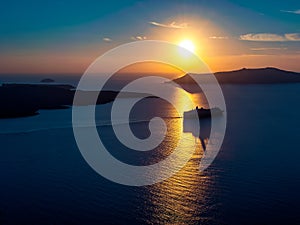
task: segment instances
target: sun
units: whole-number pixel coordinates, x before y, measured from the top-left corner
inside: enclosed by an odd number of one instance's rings
[[[193,42],[191,40],[185,39],[186,40],[182,40],[179,44],[179,46],[180,46],[188,50],[193,53],[195,52],[195,46]]]

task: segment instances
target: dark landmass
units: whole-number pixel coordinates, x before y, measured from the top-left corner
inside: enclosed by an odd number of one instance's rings
[[[69,107],[73,104],[73,100],[75,92],[75,88],[70,85],[63,85],[41,84],[3,84],[0,88],[0,118],[9,118],[29,116],[37,115],[39,109],[64,109]],[[97,104],[104,104],[113,101],[116,97],[119,92],[115,91],[101,91],[99,95],[97,100]],[[82,91],[82,94],[85,95],[85,99],[92,99],[88,97],[94,92]],[[78,104],[80,105],[88,105],[94,103],[85,101]],[[127,96],[133,97],[137,94],[133,93],[128,93]]]
[[[222,72],[213,73],[220,84],[271,84],[294,83],[300,83],[300,73],[282,70],[276,68],[268,67],[267,68],[249,69],[244,68],[239,70]],[[203,82],[205,82],[205,74],[186,74],[185,76],[172,80],[176,83],[180,85],[185,89],[189,91],[195,92],[195,90],[188,90],[193,88],[191,87],[187,87],[197,83],[191,77],[202,76]]]
[[[244,69],[233,71],[223,72],[219,72],[215,73],[215,75],[217,79],[220,83],[239,84],[265,84],[288,83],[296,83],[300,82],[300,73],[289,71],[281,70],[276,68],[268,67],[267,68],[249,69]]]
[[[55,80],[48,78],[44,79],[43,79],[39,82],[44,83],[54,83],[55,81]]]

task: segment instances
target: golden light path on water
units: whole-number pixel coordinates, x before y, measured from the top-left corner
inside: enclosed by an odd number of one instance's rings
[[[200,221],[208,219],[199,215],[204,214],[208,207],[207,203],[209,186],[210,188],[212,178],[199,172],[199,163],[203,153],[203,148],[199,139],[199,137],[195,137],[192,132],[184,132],[183,125],[183,118],[179,118],[167,122],[171,135],[167,135],[165,141],[168,143],[162,147],[161,151],[165,151],[166,155],[171,153],[181,134],[184,141],[184,149],[193,148],[195,147],[190,144],[196,145],[196,150],[194,155],[184,167],[176,174],[163,182],[150,186],[146,186],[147,194],[146,198],[151,202],[151,204],[147,203],[147,209],[149,216],[146,223],[151,224],[198,224]],[[181,116],[184,111],[193,109],[194,106],[186,104],[181,96],[186,93],[181,89],[177,90],[172,97],[176,99]],[[196,105],[206,107],[205,98],[198,95],[189,94],[189,97],[193,100]],[[170,109],[169,115],[174,116],[178,115],[174,110]],[[181,151],[181,154],[185,154],[185,151]],[[175,165],[169,165],[170,168]]]

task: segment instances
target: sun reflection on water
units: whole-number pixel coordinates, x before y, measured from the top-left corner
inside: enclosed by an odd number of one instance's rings
[[[165,152],[170,153],[174,147],[174,142],[177,143],[180,135],[182,135],[183,141],[181,154],[185,154],[196,147],[196,150],[189,162],[176,174],[164,182],[153,185],[146,188],[147,192],[147,197],[151,203],[151,207],[147,203],[147,210],[150,215],[151,213],[149,220],[144,222],[151,224],[197,224],[201,221],[207,220],[205,213],[207,209],[207,202],[209,189],[212,184],[212,177],[199,172],[199,163],[204,151],[200,141],[193,133],[189,132],[185,133],[183,127],[183,118],[175,118],[177,119],[172,119],[168,122],[169,132],[166,137],[166,141],[170,145],[165,145],[159,150]],[[194,101],[195,105],[188,105],[184,101],[182,96],[187,94],[182,90],[178,89],[172,97],[176,99],[178,105],[177,105],[180,110],[179,114],[182,115],[184,111],[193,109],[196,105],[200,106],[206,106],[205,98],[199,97],[189,94],[189,97]],[[173,116],[179,115],[171,108],[168,115]],[[170,168],[175,165],[169,165]],[[164,170],[169,168],[161,168]]]

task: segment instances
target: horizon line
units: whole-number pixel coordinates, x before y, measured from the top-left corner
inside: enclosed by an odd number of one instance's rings
[[[34,76],[43,75],[47,76],[47,75],[51,76],[52,75],[56,76],[57,75],[65,75],[67,76],[82,75],[85,73],[83,72],[61,72],[47,73],[39,72],[41,73],[34,72],[30,73],[30,72],[19,73],[7,72],[0,72],[0,76],[5,75],[30,75]],[[264,67],[245,67],[227,70],[213,71],[211,72],[214,73],[229,72],[241,70],[246,69],[265,69],[269,68],[272,69],[277,69],[289,72],[293,72],[300,73],[300,68],[298,71],[286,69],[284,69],[277,67],[271,66],[268,66]],[[132,74],[132,75],[141,73],[150,74],[156,74],[159,72],[146,72],[139,71],[135,72],[118,72],[121,74]],[[158,73],[169,74],[173,74],[170,72],[162,72],[164,71]]]

